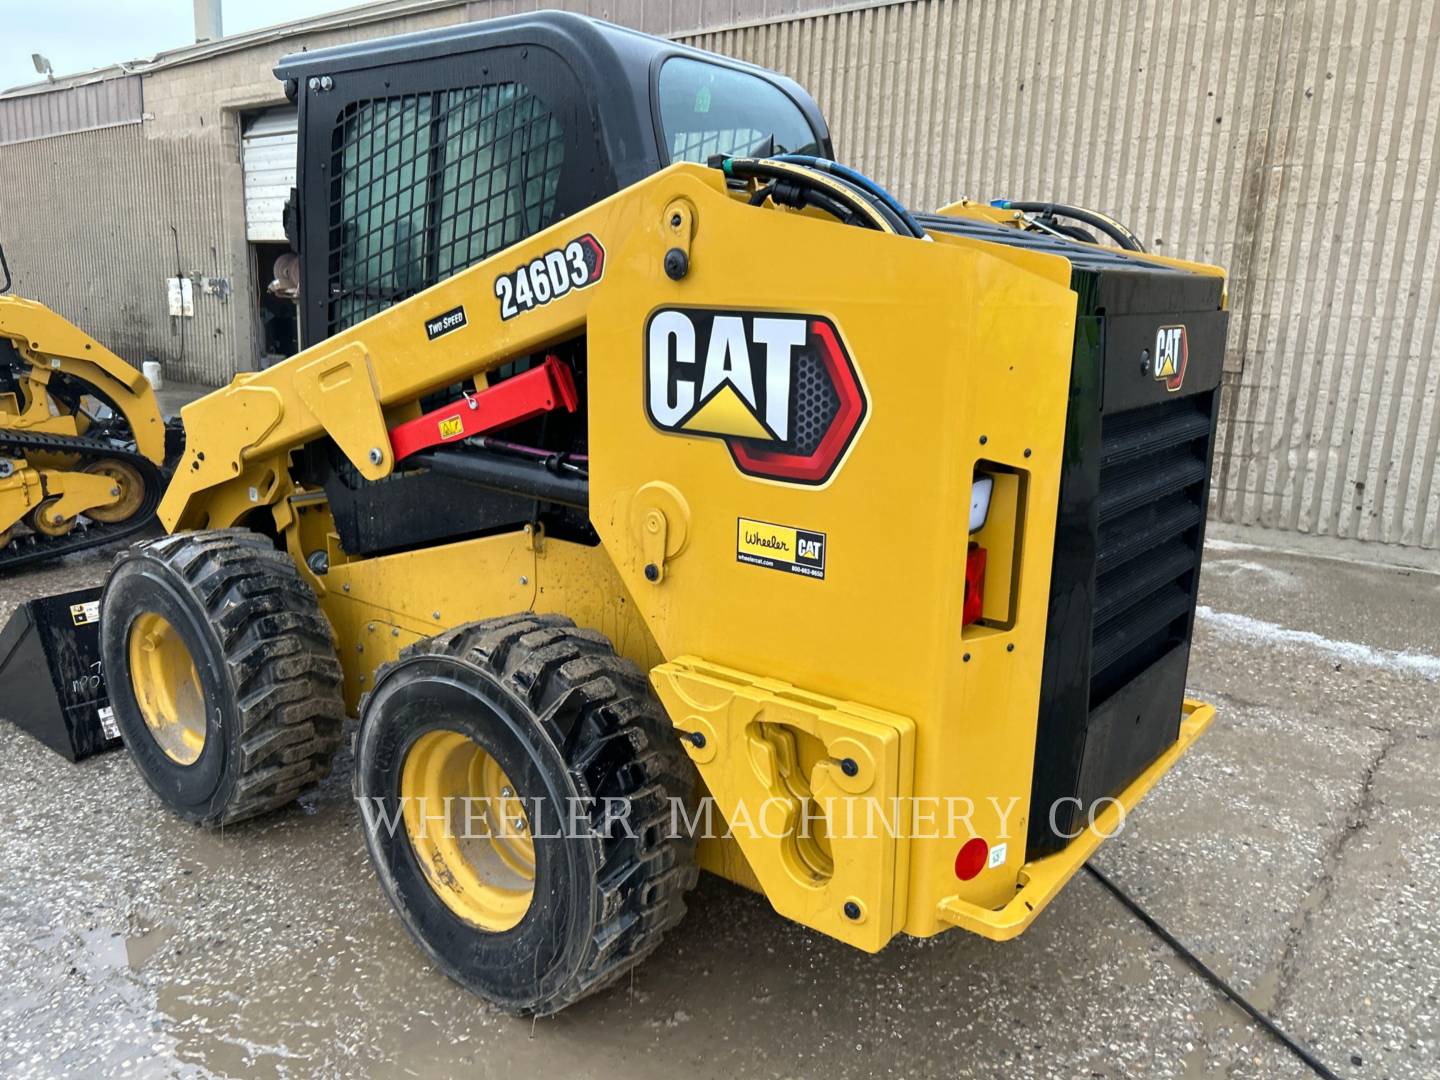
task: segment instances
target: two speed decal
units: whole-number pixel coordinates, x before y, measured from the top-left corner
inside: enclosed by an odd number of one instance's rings
[[[500,303],[501,320],[507,320],[567,295],[571,291],[586,287],[601,279],[604,270],[605,250],[592,234],[587,233],[569,242],[562,248],[553,249],[495,279],[494,293]]]

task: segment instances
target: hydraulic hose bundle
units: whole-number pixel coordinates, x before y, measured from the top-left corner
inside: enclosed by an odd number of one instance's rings
[[[788,154],[770,158],[722,157],[711,159],[712,166],[720,168],[728,178],[761,182],[751,199],[752,204],[761,206],[766,200],[795,209],[814,207],[832,215],[840,221],[896,235],[928,240],[924,230],[909,212],[879,184],[860,173],[829,160],[810,156]]]
[[[1146,249],[1134,232],[1116,220],[1097,211],[1060,203],[1039,201],[1021,201],[998,199],[992,201],[990,205],[999,209],[1014,210],[1029,215],[1037,215],[1032,221],[1044,231],[1058,233],[1072,239],[1078,238],[1057,225],[1055,218],[1069,218],[1097,229],[1109,236],[1122,249],[1143,253]]]

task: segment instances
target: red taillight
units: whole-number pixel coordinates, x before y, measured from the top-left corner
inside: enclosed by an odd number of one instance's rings
[[[954,867],[956,877],[963,881],[972,880],[986,866],[989,850],[987,842],[983,838],[976,837],[967,841],[961,848],[956,857]]]
[[[974,542],[969,542],[966,564],[962,618],[962,625],[968,625],[980,619],[983,607],[983,588],[986,560],[986,550]]]

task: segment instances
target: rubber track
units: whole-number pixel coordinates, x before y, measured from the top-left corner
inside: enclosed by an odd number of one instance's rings
[[[153,522],[165,485],[164,473],[153,462],[133,449],[126,449],[104,440],[52,435],[0,428],[0,457],[23,458],[35,452],[71,453],[95,460],[118,459],[134,466],[141,474],[145,487],[145,497],[136,513],[124,521],[112,523],[78,522],[71,532],[62,537],[47,537],[33,532],[13,537],[0,551],[0,573],[24,565],[92,548],[130,537],[144,530]]]
[[[603,839],[598,875],[600,917],[586,954],[569,982],[535,1011],[545,1016],[612,984],[657,948],[665,933],[680,922],[686,911],[684,896],[697,882],[693,836],[672,836],[671,799],[687,801],[693,796],[695,771],[640,668],[615,654],[608,638],[595,631],[577,628],[566,616],[525,613],[469,623],[409,646],[395,663],[424,654],[456,657],[482,668],[532,714],[569,765],[572,781],[581,796],[597,799],[591,824],[600,829],[605,797],[627,797],[631,804],[629,822],[636,839],[623,836]],[[390,663],[377,674],[376,686],[383,681]]]
[[[226,661],[240,722],[240,774],[230,801],[207,825],[231,824],[284,806],[328,775],[345,718],[341,672],[330,625],[312,592],[287,554],[274,550],[267,539],[245,529],[191,531],[161,538],[128,552],[121,558],[152,557],[166,564],[178,576],[217,633]]]

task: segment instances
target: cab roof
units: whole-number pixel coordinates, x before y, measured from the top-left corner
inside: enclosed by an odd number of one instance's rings
[[[539,46],[555,53],[573,70],[606,129],[622,187],[655,169],[656,162],[632,176],[622,163],[634,158],[633,147],[654,144],[653,88],[661,65],[672,57],[684,57],[745,72],[771,83],[797,104],[814,131],[825,155],[833,154],[828,127],[816,103],[800,84],[773,71],[579,14],[547,10],[371,40],[288,55],[273,70],[280,80],[296,80],[286,92],[303,95],[308,78],[448,58],[506,46]],[[613,152],[628,146],[631,152]]]

